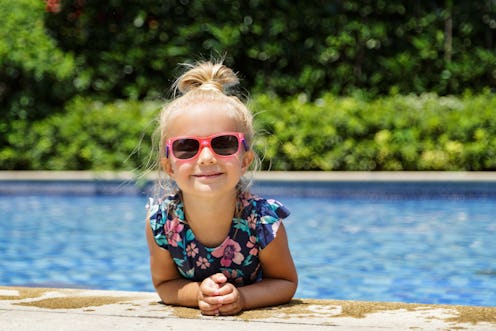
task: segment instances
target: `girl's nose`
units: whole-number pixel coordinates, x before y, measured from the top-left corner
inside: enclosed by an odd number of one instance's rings
[[[201,148],[200,153],[198,159],[199,164],[204,165],[209,165],[214,164],[216,163],[216,159],[214,154],[210,147],[208,146],[201,146]]]

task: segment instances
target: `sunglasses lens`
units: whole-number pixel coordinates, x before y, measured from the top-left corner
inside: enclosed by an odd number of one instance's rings
[[[174,156],[179,159],[188,159],[194,157],[197,153],[199,149],[200,145],[198,140],[186,138],[187,139],[179,139],[174,141],[172,145],[172,148]]]
[[[212,149],[219,155],[226,156],[235,154],[238,150],[239,143],[237,137],[233,135],[224,135],[213,138],[211,142]]]

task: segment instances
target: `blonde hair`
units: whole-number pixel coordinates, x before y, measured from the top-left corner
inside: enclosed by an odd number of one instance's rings
[[[173,181],[160,168],[160,160],[165,154],[165,142],[168,137],[168,127],[175,114],[179,112],[188,111],[188,107],[201,101],[224,102],[227,108],[226,116],[232,116],[238,122],[238,131],[243,133],[247,144],[251,150],[253,146],[254,129],[253,124],[253,116],[248,108],[234,93],[235,87],[240,83],[236,73],[221,62],[202,61],[191,65],[189,64],[184,65],[187,70],[176,80],[172,86],[173,90],[173,96],[172,101],[164,105],[160,113],[159,120],[159,125],[155,134],[155,140],[158,141],[158,148],[153,148],[154,152],[158,152],[158,165],[159,173],[155,195],[160,196],[177,191],[177,187]],[[242,178],[238,186],[239,193],[247,191],[251,183],[251,179]],[[254,152],[255,158],[252,167],[257,169],[259,162]]]

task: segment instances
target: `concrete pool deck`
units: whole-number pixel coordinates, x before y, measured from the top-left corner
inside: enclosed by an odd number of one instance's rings
[[[0,330],[112,330],[116,329],[131,330],[222,330],[226,329],[253,330],[320,330],[324,329],[347,330],[496,330],[496,307],[487,307],[379,302],[371,302],[303,299],[297,298],[287,305],[247,311],[235,317],[204,317],[195,309],[167,306],[160,303],[157,294],[149,292],[132,292],[77,289],[10,287],[0,286]],[[496,172],[288,172],[255,173],[254,180],[270,186],[289,181],[301,184],[304,189],[308,183],[330,183],[335,186],[343,185],[340,190],[353,183],[399,183],[403,190],[410,183],[439,183],[443,186],[453,183],[458,183],[449,189],[469,188],[474,185],[495,196]],[[99,194],[140,193],[132,190],[133,184],[122,187],[122,183],[134,182],[136,177],[132,173],[122,172],[19,172],[0,171],[0,194],[33,193],[31,183],[38,185],[34,193],[48,192],[53,194],[66,193]]]
[[[496,307],[487,307],[413,304],[327,300],[296,299],[286,305],[248,311],[232,317],[204,317],[195,309],[162,305],[156,293],[66,289],[0,287],[0,330],[72,330],[197,330],[320,330],[324,329],[345,330],[496,330]]]

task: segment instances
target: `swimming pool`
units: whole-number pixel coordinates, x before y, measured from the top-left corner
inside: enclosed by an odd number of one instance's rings
[[[406,186],[398,185],[396,194],[381,194],[384,188],[373,184],[362,185],[362,194],[339,193],[323,194],[324,190],[313,190],[302,198],[295,197],[294,184],[269,193],[287,205],[293,213],[285,222],[300,281],[297,297],[308,298],[429,303],[496,306],[496,197],[491,194],[470,194],[459,192],[455,195],[431,194],[399,194]],[[5,194],[0,196],[0,284],[22,286],[73,287],[138,291],[153,291],[148,268],[148,256],[144,233],[145,197],[139,195]]]

